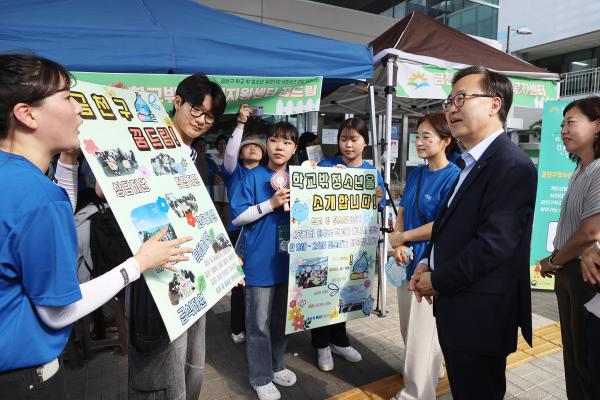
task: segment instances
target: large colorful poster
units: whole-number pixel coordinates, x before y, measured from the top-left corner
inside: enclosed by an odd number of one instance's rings
[[[191,235],[194,239],[185,245],[194,248],[189,261],[177,263],[178,273],[162,269],[145,272],[144,276],[162,317],[171,340],[176,338],[205,313],[242,278],[243,274],[236,255],[205,187],[187,151],[183,151],[181,142],[165,110],[160,103],[151,103],[151,93],[121,89],[78,81],[70,93],[81,105],[84,122],[80,128],[81,148],[107,200],[132,251],[136,251],[141,244],[164,227],[168,227],[167,239]]]
[[[322,84],[322,77],[270,77],[228,76],[208,75],[209,79],[219,84],[225,93],[227,101],[226,114],[236,114],[243,103],[256,107],[262,107],[263,114],[276,115],[287,115],[319,110]],[[109,85],[117,81],[123,82],[131,90],[149,92],[148,101],[150,105],[157,104],[162,102],[167,111],[172,110],[177,84],[189,75],[171,74],[142,74],[108,73],[77,72],[73,75],[78,79],[105,85]]]
[[[438,99],[445,99],[451,93],[451,80],[457,69],[440,67],[402,62],[397,62],[396,94],[400,97]],[[543,108],[544,102],[550,100],[558,99],[557,82],[548,80],[538,80],[513,76],[508,76],[513,86],[513,106],[536,108]]]
[[[530,265],[531,287],[537,289],[554,290],[554,278],[542,278],[537,260],[547,257],[553,250],[553,243],[560,214],[560,207],[567,188],[569,179],[575,168],[575,163],[570,160],[561,138],[561,123],[563,119],[563,111],[569,101],[549,101],[544,105],[542,124],[542,129],[538,170],[538,179],[536,201],[530,259]]]
[[[290,258],[286,334],[333,324],[370,315],[373,304],[372,290],[375,277],[376,248],[379,236],[379,227],[377,221],[377,201],[375,191],[377,182],[374,170],[327,168],[290,167],[291,183],[290,241],[288,246]]]

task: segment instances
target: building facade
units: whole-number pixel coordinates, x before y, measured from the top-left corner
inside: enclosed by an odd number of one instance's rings
[[[486,39],[496,39],[498,30],[499,0],[319,0],[313,1],[299,0],[196,0],[202,4],[250,19],[280,27],[330,38],[358,43],[367,43],[374,39],[398,21],[416,10],[432,17],[464,33]]]
[[[577,97],[592,94],[600,94],[600,0],[572,0],[567,2],[556,0],[502,0],[498,21],[498,39],[506,46],[508,25],[515,29],[527,27],[533,33],[528,35],[520,35],[511,30],[510,37],[510,52],[515,55],[533,64],[547,69],[552,72],[562,74],[561,97]]]

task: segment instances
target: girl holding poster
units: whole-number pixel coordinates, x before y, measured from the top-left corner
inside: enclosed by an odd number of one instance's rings
[[[63,351],[71,332],[73,322],[91,312],[113,297],[129,283],[139,278],[141,273],[151,268],[165,267],[173,269],[169,262],[188,260],[185,254],[193,250],[177,246],[189,241],[189,237],[161,242],[160,238],[167,232],[165,228],[141,246],[135,256],[97,278],[80,285],[77,278],[77,241],[72,207],[67,194],[44,175],[52,157],[57,153],[78,147],[78,128],[82,122],[80,104],[70,95],[71,77],[64,67],[50,60],[32,55],[0,54],[0,184],[4,190],[0,202],[0,326],[0,393],[10,393],[18,399],[66,399],[66,388],[58,358]]]
[[[339,153],[335,156],[324,159],[317,165],[323,167],[372,169],[376,168],[370,163],[363,160],[363,154],[369,143],[369,133],[367,124],[360,118],[351,118],[344,121],[340,126],[338,132],[338,143]],[[346,330],[346,322],[340,323],[313,329],[311,331],[313,346],[317,348],[318,356],[318,368],[324,371],[331,371],[334,367],[332,352],[340,355],[350,362],[359,362],[362,358],[359,352],[350,345]],[[377,171],[378,186],[376,190],[379,201],[379,210],[383,209],[385,205],[384,193],[385,189],[383,176]]]
[[[296,375],[285,367],[283,358],[287,343],[285,332],[289,262],[287,246],[289,240],[290,218],[284,207],[289,201],[290,189],[284,185],[276,189],[272,186],[273,178],[287,175],[288,162],[296,150],[298,133],[294,126],[286,122],[280,122],[273,125],[267,137],[266,148],[269,162],[264,166],[259,166],[247,172],[243,181],[234,190],[230,200],[234,226],[245,226],[242,234],[244,259],[246,318],[246,348],[250,375],[249,379],[260,400],[276,400],[280,398],[280,392],[273,383],[284,386],[292,386],[296,381]]]
[[[451,134],[444,113],[433,113],[424,116],[417,123],[416,151],[419,157],[427,160],[427,164],[419,166],[409,174],[398,212],[395,231],[389,235],[389,242],[394,247],[397,263],[406,265],[407,282],[397,289],[401,332],[405,345],[405,356],[403,377],[405,386],[393,399],[414,399],[433,400],[438,379],[443,372],[441,361],[442,356],[431,306],[425,302],[417,302],[414,295],[408,290],[407,285],[430,239],[434,219],[460,174],[460,170],[455,164],[448,161],[446,155],[455,149],[455,141]]]

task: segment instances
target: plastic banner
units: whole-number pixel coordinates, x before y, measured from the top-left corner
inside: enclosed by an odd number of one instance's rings
[[[262,107],[263,113],[271,115],[283,115],[298,114],[313,111],[319,111],[322,82],[322,77],[264,77],[208,75],[208,78],[221,86],[226,96],[227,102],[226,114],[237,114],[240,106],[246,104],[256,107]],[[177,85],[189,75],[167,74],[96,73],[92,72],[74,72],[74,76],[79,79],[104,85],[109,85],[118,81],[123,82],[130,90],[139,91],[145,91],[149,93],[149,104],[163,103],[168,112],[172,109]]]
[[[459,70],[451,68],[443,68],[427,65],[416,64],[404,62],[397,62],[396,93],[397,97],[434,99],[446,99],[451,92],[451,86],[452,77]],[[557,82],[548,80],[539,80],[527,78],[508,76],[513,86],[513,99],[512,106],[516,106],[532,108],[543,108],[545,101],[558,99]]]

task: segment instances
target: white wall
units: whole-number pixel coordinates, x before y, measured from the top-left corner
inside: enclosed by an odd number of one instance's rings
[[[364,44],[374,39],[398,21],[391,18],[304,0],[195,0],[205,5],[249,19],[275,26],[334,39]]]
[[[530,35],[520,35],[512,32],[510,38],[510,51],[517,51],[600,30],[600,0],[501,0],[498,21],[498,40],[506,47],[507,25],[516,28],[527,27],[534,32]]]

